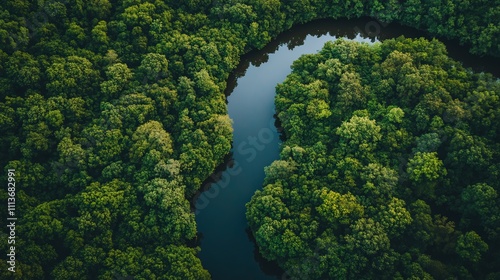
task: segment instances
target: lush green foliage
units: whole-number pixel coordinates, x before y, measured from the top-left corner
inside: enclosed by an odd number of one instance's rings
[[[500,161],[500,81],[487,74],[475,74],[448,58],[444,46],[436,40],[398,38],[371,45],[341,40],[327,43],[318,54],[303,56],[293,63],[293,72],[277,88],[276,105],[286,138],[281,151],[281,159],[267,167],[264,190],[257,192],[247,206],[247,218],[263,255],[268,259],[278,261],[293,279],[474,279],[494,278],[500,259],[497,254],[500,242],[500,211],[498,204]],[[483,118],[491,120],[486,127]]]
[[[186,246],[196,235],[196,226],[187,201],[231,149],[231,131],[223,93],[228,75],[244,52],[264,46],[272,37],[296,24],[319,18],[357,17],[370,14],[386,21],[397,21],[469,44],[475,53],[499,54],[498,26],[490,24],[498,17],[498,2],[471,3],[459,1],[409,2],[405,4],[355,1],[344,2],[255,0],[237,1],[155,1],[133,0],[120,2],[105,0],[87,2],[68,0],[33,1],[23,0],[6,0],[0,6],[0,167],[16,169],[18,176],[18,214],[23,223],[18,229],[18,245],[24,253],[18,256],[18,279],[103,279],[131,275],[141,279],[209,279],[196,256],[197,249]],[[450,161],[458,170],[471,166],[480,171],[496,155],[489,153],[489,143],[461,131],[455,133]],[[347,147],[369,157],[377,146],[371,142],[385,133],[369,116],[361,114],[337,131]],[[497,97],[489,87],[472,93],[474,129],[490,127]],[[470,224],[478,214],[492,232],[496,220],[489,215],[494,194],[484,185],[473,185],[483,190],[490,202],[484,206],[473,190],[463,193],[462,200],[471,202],[464,209]],[[341,77],[343,102],[349,107],[364,106],[363,74],[352,71]],[[307,107],[308,116],[320,122],[332,117],[324,90]],[[339,199],[346,200],[346,209],[355,220],[363,204],[347,194],[339,195],[325,191],[322,195],[332,205]],[[430,174],[415,160],[415,176],[424,180],[418,188],[436,188],[427,176],[444,176],[438,163]],[[422,159],[431,156],[436,137],[433,133],[421,139]],[[381,221],[367,219],[356,227],[361,231],[369,226],[376,235],[381,232]],[[462,237],[461,252],[478,241],[474,234]],[[296,166],[285,162],[282,166],[275,166],[276,172],[291,172]],[[397,148],[402,131],[394,129],[391,142]],[[374,164],[373,169],[383,174],[392,174],[387,168]],[[347,158],[343,168],[353,169],[357,163]],[[396,122],[404,117],[395,110],[390,118]],[[390,179],[386,184],[388,196],[395,190]],[[382,238],[372,247],[387,246],[387,238]],[[324,147],[317,146],[314,153],[321,160]],[[294,118],[295,128],[300,133],[302,120]],[[1,277],[6,276],[5,262],[0,262]],[[359,133],[351,136],[348,131],[353,127],[360,127]],[[411,85],[418,77],[409,75],[405,84]],[[315,92],[322,84],[311,84],[306,87]],[[461,117],[460,111],[451,110],[451,117]],[[331,60],[323,67],[327,70],[333,68]],[[314,162],[310,170],[314,170],[323,162]],[[0,198],[5,202],[6,193],[2,188]],[[324,74],[335,79],[335,73],[330,71]],[[465,257],[470,260],[476,259],[476,253]],[[453,101],[455,107],[460,109],[461,103]],[[396,81],[386,87],[398,87]],[[482,77],[479,83],[489,84]],[[393,206],[402,207],[398,200]],[[460,83],[453,90],[460,90]]]

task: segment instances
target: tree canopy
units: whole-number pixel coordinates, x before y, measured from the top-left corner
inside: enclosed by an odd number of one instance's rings
[[[277,261],[293,279],[495,279],[498,262],[499,224],[498,190],[499,154],[497,124],[478,129],[472,114],[488,114],[488,118],[496,119],[500,114],[500,109],[477,109],[476,100],[468,98],[471,93],[488,87],[493,100],[500,96],[500,82],[489,74],[472,72],[447,56],[445,48],[438,42],[400,37],[371,45],[340,39],[327,43],[318,54],[303,56],[293,63],[292,72],[283,83],[277,86],[276,106],[285,138],[279,159],[267,167],[264,188],[256,192],[247,206],[247,220],[265,259]],[[307,104],[321,97],[321,118],[312,115]],[[356,56],[363,51],[366,57]],[[458,83],[462,90],[455,90]]]
[[[131,276],[141,279],[206,279],[210,277],[197,257],[196,226],[188,202],[231,149],[232,131],[224,93],[230,72],[238,65],[241,56],[253,49],[264,47],[272,38],[295,25],[318,19],[369,16],[429,31],[432,35],[457,39],[474,53],[500,56],[499,1],[466,2],[461,0],[431,1],[280,1],[274,0],[100,1],[46,1],[3,0],[0,10],[0,167],[17,169],[18,218],[23,221],[15,240],[24,254],[19,254],[17,279],[108,279]],[[300,97],[278,95],[277,105],[290,145],[283,148],[283,160],[267,169],[269,186],[260,192],[264,202],[248,217],[259,243],[268,242],[267,254],[294,272],[334,278],[351,277],[356,269],[368,271],[372,267],[390,274],[393,262],[405,267],[400,275],[424,275],[443,267],[431,248],[447,248],[467,263],[465,268],[476,274],[493,251],[498,225],[496,199],[499,155],[494,146],[500,126],[498,84],[492,76],[469,73],[447,58],[443,46],[437,42],[395,40],[374,48],[347,43],[327,45],[316,63],[309,63],[318,81],[306,82],[310,74],[300,70],[301,62],[296,63],[297,82],[290,79],[280,87]],[[414,229],[419,235],[411,236],[425,254],[406,253],[392,246],[392,238],[408,238],[404,231]],[[333,266],[323,273],[312,269],[297,256],[315,256],[316,252],[326,252],[320,264]],[[437,205],[447,205],[464,217],[452,221],[429,211]],[[286,173],[290,178],[300,188],[290,189],[290,184],[280,180]],[[2,260],[0,279],[11,277]],[[343,216],[342,223],[332,220],[328,210]],[[396,182],[406,178],[405,188],[396,187]],[[475,252],[465,253],[468,247],[482,245]],[[0,189],[0,199],[8,197],[5,189]],[[338,265],[351,259],[349,268]],[[0,249],[6,252],[7,242],[2,242]],[[394,158],[403,158],[400,168]],[[6,171],[0,177],[6,182]]]

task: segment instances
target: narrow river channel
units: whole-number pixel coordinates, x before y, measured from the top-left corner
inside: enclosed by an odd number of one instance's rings
[[[386,26],[371,19],[358,20],[322,20],[299,26],[282,34],[262,50],[249,53],[243,57],[239,67],[235,70],[229,80],[227,89],[228,113],[233,122],[234,134],[232,155],[227,161],[219,181],[214,182],[209,189],[201,194],[195,204],[201,251],[199,255],[203,265],[210,273],[214,280],[236,279],[240,280],[281,279],[283,274],[274,263],[267,262],[261,258],[251,237],[247,230],[247,224],[245,216],[245,204],[249,201],[256,190],[262,188],[264,177],[264,168],[279,157],[280,142],[273,115],[275,111],[274,106],[275,88],[277,84],[282,82],[291,71],[292,62],[302,55],[319,51],[327,41],[342,37],[361,42],[373,42],[402,35],[409,37],[425,37],[425,33],[395,25]],[[467,60],[474,61],[482,67],[489,67],[467,53],[466,48],[449,49],[451,57],[462,56],[466,65]]]

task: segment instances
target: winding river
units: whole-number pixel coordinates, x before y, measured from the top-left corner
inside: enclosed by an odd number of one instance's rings
[[[282,279],[284,274],[275,263],[265,261],[260,255],[248,230],[245,214],[245,204],[249,201],[256,190],[261,188],[264,178],[264,167],[279,158],[280,138],[275,125],[274,110],[275,87],[291,72],[290,65],[302,55],[319,51],[327,41],[342,37],[360,42],[374,42],[403,35],[407,37],[429,37],[426,33],[394,24],[387,25],[368,18],[355,20],[320,20],[295,27],[283,33],[261,50],[252,52],[242,57],[240,65],[229,78],[226,92],[228,104],[228,113],[233,122],[234,133],[232,154],[228,156],[226,161],[207,182],[208,189],[199,195],[194,203],[196,208],[196,218],[199,234],[198,240],[202,250],[199,255],[203,265],[211,274],[214,280],[236,279],[241,280]],[[498,59],[481,58],[470,55],[466,48],[457,46],[456,42],[445,42],[451,57],[461,60],[465,66],[472,67],[478,71],[487,71],[499,76]]]

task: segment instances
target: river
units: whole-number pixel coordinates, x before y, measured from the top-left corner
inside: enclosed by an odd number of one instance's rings
[[[245,204],[249,201],[256,190],[262,188],[264,177],[264,168],[279,158],[280,140],[275,124],[274,109],[275,86],[282,82],[291,71],[291,63],[302,55],[319,51],[327,41],[341,37],[360,42],[374,42],[403,35],[407,37],[429,37],[425,32],[392,24],[387,25],[368,18],[353,20],[320,20],[295,27],[283,33],[261,50],[252,52],[242,57],[240,64],[229,78],[226,91],[229,115],[233,122],[234,133],[232,154],[228,156],[226,161],[206,185],[211,187],[196,198],[196,218],[199,234],[198,242],[202,249],[199,255],[203,265],[210,273],[214,280],[236,279],[240,280],[281,279],[284,274],[275,263],[265,261],[260,256],[248,228],[245,216]],[[465,47],[457,46],[456,42],[445,41],[451,57],[461,60],[465,65],[480,71],[498,72],[499,59],[481,58],[470,55]]]

